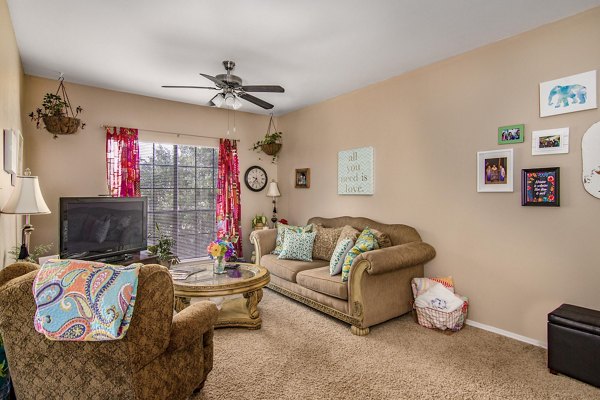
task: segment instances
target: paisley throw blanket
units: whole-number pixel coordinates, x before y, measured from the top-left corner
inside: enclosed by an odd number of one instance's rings
[[[133,313],[137,289],[139,268],[142,264],[132,264],[128,266],[119,266],[89,261],[69,260],[49,260],[42,266],[33,283],[33,292],[37,308],[34,321],[36,330],[52,340],[71,341],[97,341],[116,340],[124,337],[129,326]]]

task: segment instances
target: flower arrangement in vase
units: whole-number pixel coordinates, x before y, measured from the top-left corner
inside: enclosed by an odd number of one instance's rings
[[[221,274],[225,273],[225,260],[235,256],[235,250],[234,243],[237,242],[237,238],[230,239],[229,237],[223,237],[212,242],[208,245],[207,250],[210,258],[214,260],[213,269],[213,273],[217,274]]]

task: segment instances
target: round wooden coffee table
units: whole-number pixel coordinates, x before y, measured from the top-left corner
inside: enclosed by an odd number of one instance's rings
[[[191,298],[208,298],[242,294],[243,297],[228,299],[223,302],[215,328],[232,327],[242,327],[250,329],[260,329],[262,321],[258,309],[258,305],[262,298],[262,288],[270,282],[270,275],[267,269],[259,265],[244,263],[236,263],[231,265],[239,265],[233,268],[227,267],[225,274],[213,274],[213,260],[180,263],[172,267],[172,272],[175,295],[175,309],[179,312],[190,304]],[[183,272],[178,275],[179,271]]]

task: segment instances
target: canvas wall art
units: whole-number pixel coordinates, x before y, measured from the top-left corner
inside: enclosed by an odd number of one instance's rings
[[[373,170],[374,156],[373,147],[360,148],[342,151],[338,152],[338,194],[343,195],[371,195],[374,193]]]
[[[582,152],[583,174],[583,184],[586,191],[593,196],[600,199],[600,122],[597,122],[587,130],[582,139]]]
[[[532,137],[532,155],[564,154],[568,153],[569,149],[569,127],[552,129],[547,130],[533,131],[531,135]]]
[[[477,152],[477,192],[513,192],[513,149]]]
[[[596,78],[597,70],[586,72],[550,81],[544,82],[539,84],[540,100],[540,117],[544,117],[573,112],[597,108],[597,95]]]

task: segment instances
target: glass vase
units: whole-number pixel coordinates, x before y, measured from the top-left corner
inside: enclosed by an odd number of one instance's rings
[[[214,259],[213,269],[213,273],[216,274],[221,274],[225,273],[225,262],[224,257],[218,257]]]

